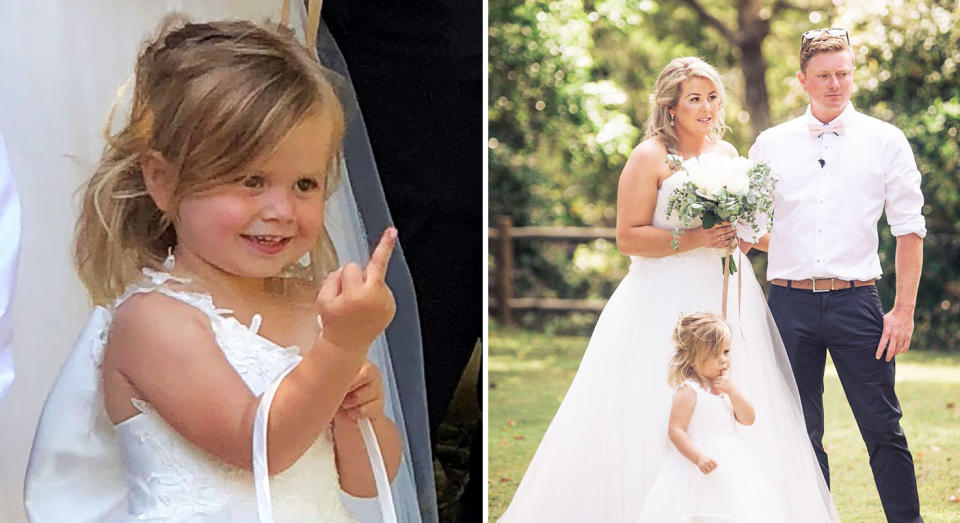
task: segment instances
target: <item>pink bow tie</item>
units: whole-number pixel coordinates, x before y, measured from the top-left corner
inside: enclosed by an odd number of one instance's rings
[[[828,124],[823,125],[815,124],[808,124],[808,128],[811,138],[816,139],[826,133],[833,133],[839,136],[844,134],[844,126],[842,122],[836,120]]]

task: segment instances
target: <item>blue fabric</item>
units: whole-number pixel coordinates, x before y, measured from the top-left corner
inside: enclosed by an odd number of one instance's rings
[[[783,340],[797,383],[808,433],[824,476],[829,486],[829,470],[828,457],[822,443],[824,424],[822,395],[826,354],[828,350],[867,448],[875,481],[887,519],[892,522],[921,522],[914,465],[900,421],[902,413],[895,391],[895,358],[889,362],[875,357],[883,326],[883,311],[876,287],[872,286],[818,293],[809,290],[791,289],[774,285],[770,289],[769,305]]]

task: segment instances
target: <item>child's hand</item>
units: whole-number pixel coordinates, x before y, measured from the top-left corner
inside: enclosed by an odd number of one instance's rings
[[[397,238],[396,228],[390,227],[385,231],[366,268],[362,270],[356,263],[350,263],[327,276],[317,296],[318,319],[321,324],[321,337],[342,349],[366,352],[372,342],[386,327],[394,316],[396,307],[392,293],[384,283],[385,272]]]
[[[701,472],[706,475],[710,473],[718,467],[717,462],[712,458],[706,456],[702,456],[697,460],[697,465]]]
[[[710,387],[716,392],[721,393],[725,393],[729,395],[736,389],[736,386],[732,379],[728,370],[725,370],[717,377],[710,380]]]
[[[371,362],[367,360],[360,369],[339,407],[334,419],[334,423],[355,423],[360,417],[375,418],[384,414],[384,397],[381,376],[377,367]]]

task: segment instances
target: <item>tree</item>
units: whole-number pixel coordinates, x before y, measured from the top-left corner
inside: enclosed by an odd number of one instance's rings
[[[656,77],[671,57],[700,56],[719,69],[727,89],[727,139],[744,154],[766,121],[781,122],[802,113],[808,102],[798,82],[800,33],[816,27],[844,27],[850,31],[857,64],[855,107],[903,129],[914,150],[923,179],[928,234],[925,243],[926,260],[918,300],[914,346],[933,350],[960,351],[960,146],[956,135],[960,134],[960,48],[960,22],[956,0],[904,0],[827,2],[738,0],[685,0],[676,3],[647,0],[490,0],[490,215],[512,214],[519,225],[613,225],[617,179],[630,149],[639,141]],[[520,275],[517,291],[526,295],[604,298],[621,272],[589,270],[602,258],[624,262],[614,249],[598,242],[586,254],[542,245],[517,245],[516,260]],[[880,225],[881,257],[887,274],[878,284],[888,307],[894,296],[893,261],[895,242],[885,224]],[[763,47],[763,75],[745,72],[751,60],[744,56],[744,46]],[[757,110],[765,98],[768,111]]]
[[[700,0],[682,0],[697,14],[701,21],[717,30],[728,43],[739,50],[739,66],[742,73],[745,90],[744,102],[752,123],[754,138],[761,132],[771,126],[770,108],[766,78],[767,64],[762,51],[765,40],[771,35],[771,21],[788,10],[801,11],[815,10],[817,8],[801,8],[785,0],[764,3],[759,0],[736,0],[734,8],[736,12],[737,27],[734,28],[710,12]],[[827,5],[819,9],[830,9]]]
[[[594,81],[590,23],[579,0],[535,1],[515,1],[495,0],[490,3],[489,62],[489,81],[490,189],[499,196],[491,201],[490,215],[512,214],[516,224],[539,223],[579,225],[601,221],[591,201],[610,201],[615,193],[615,178],[609,183],[610,175],[598,180],[596,175],[618,170],[638,138],[639,132],[621,107],[626,100],[623,91],[610,81]]]
[[[594,80],[590,23],[580,0],[539,1],[535,0],[492,0],[489,5],[490,26],[489,35],[489,127],[490,209],[491,224],[499,214],[512,215],[515,225],[542,224],[567,225],[597,224],[612,219],[617,174],[640,134],[622,108],[626,100],[623,91],[611,81]],[[519,277],[515,288],[518,295],[532,295],[569,297],[589,295],[592,282],[584,275],[570,269],[573,246],[519,243],[514,254]],[[606,289],[611,285],[605,281],[598,286]]]
[[[838,26],[850,28],[857,61],[856,82],[861,88],[854,94],[854,104],[858,109],[895,125],[904,131],[910,142],[923,177],[924,211],[928,233],[924,241],[925,261],[918,297],[914,345],[930,350],[955,352],[960,350],[960,183],[957,178],[960,171],[960,73],[957,69],[960,64],[960,7],[952,0],[897,0],[880,3],[867,3],[845,6],[836,20]],[[885,224],[880,224],[881,254],[888,275],[878,283],[888,308],[895,294],[895,278],[891,270],[895,252],[895,241]]]

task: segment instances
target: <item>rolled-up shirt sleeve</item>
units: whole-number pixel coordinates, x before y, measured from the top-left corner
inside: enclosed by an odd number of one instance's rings
[[[20,207],[9,166],[6,149],[2,135],[0,135],[0,399],[5,395],[14,378],[14,371],[12,355],[12,323],[11,312],[21,235]]]
[[[890,168],[885,174],[884,202],[887,221],[893,236],[900,236],[913,233],[924,239],[926,234],[925,219],[922,213],[924,199],[921,190],[921,175],[918,169],[909,143],[902,131],[896,129],[885,150],[889,156],[886,163]]]

